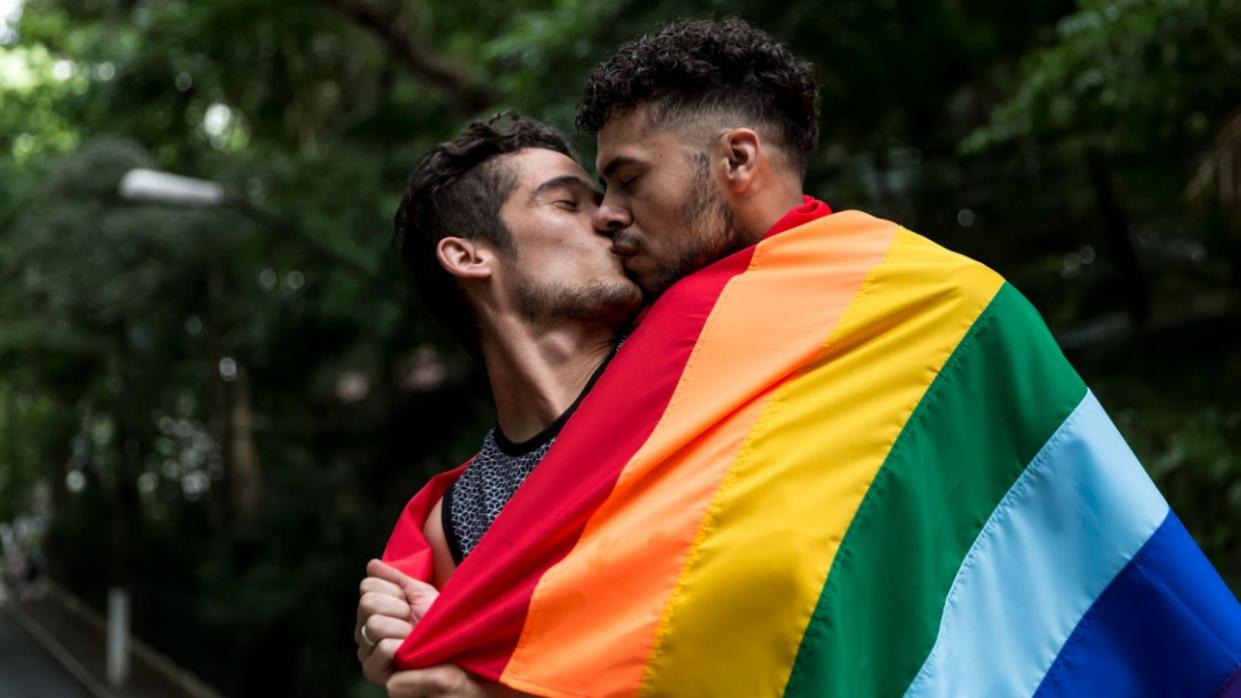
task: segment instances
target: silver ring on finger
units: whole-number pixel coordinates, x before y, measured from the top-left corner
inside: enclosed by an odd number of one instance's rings
[[[364,623],[361,628],[360,635],[362,643],[366,649],[373,650],[378,643],[368,637],[366,626]]]

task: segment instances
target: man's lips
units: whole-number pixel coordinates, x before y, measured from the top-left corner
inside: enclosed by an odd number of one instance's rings
[[[618,236],[613,238],[611,248],[613,254],[623,257],[629,257],[634,255],[641,251],[642,246],[638,240]]]
[[[614,242],[611,247],[611,252],[617,256],[626,257],[632,256],[638,252],[637,247],[632,245]]]

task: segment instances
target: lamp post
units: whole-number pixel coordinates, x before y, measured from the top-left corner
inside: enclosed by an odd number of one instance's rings
[[[291,221],[262,208],[243,197],[229,195],[219,183],[137,167],[125,173],[119,185],[119,196],[128,201],[191,208],[228,208],[239,212],[274,232],[295,240],[328,263],[341,268],[365,283],[382,299],[404,306],[410,298],[403,288],[378,276],[371,270],[307,234]]]
[[[119,184],[119,195],[124,201],[183,208],[233,210],[260,224],[266,230],[289,239],[330,265],[345,271],[366,285],[377,298],[404,307],[409,299],[404,288],[377,275],[365,266],[309,235],[294,222],[267,210],[241,196],[230,194],[220,183],[147,169],[132,169],[125,173]],[[113,686],[123,686],[129,673],[130,633],[130,598],[125,588],[110,589],[108,600],[108,625],[106,650],[108,677]],[[250,453],[249,449],[233,447],[239,441],[251,445],[249,433],[249,392],[244,375],[238,373],[233,387],[226,393],[225,401],[228,406],[225,440],[228,444],[230,480],[240,475],[232,469],[239,466],[251,483],[257,482],[256,466],[252,457],[240,459],[235,451]]]

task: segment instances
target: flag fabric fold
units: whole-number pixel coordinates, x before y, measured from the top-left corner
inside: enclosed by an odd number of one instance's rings
[[[403,668],[451,663],[526,692],[550,696],[1099,695],[1210,695],[1223,687],[1241,664],[1241,606],[1180,525],[1095,398],[1071,368],[1029,302],[993,271],[892,223],[856,211],[826,215],[826,206],[810,200],[760,242],[680,280],[651,308],[565,426],[549,452],[444,587],[440,597],[397,654]],[[428,512],[457,471],[440,476],[411,501],[392,534],[384,558],[420,579],[429,576],[429,554],[420,530]]]

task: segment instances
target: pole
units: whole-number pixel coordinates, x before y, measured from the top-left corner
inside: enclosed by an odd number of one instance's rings
[[[111,588],[108,595],[106,670],[108,682],[114,687],[122,687],[128,679],[130,667],[130,605],[127,590],[120,588]]]

